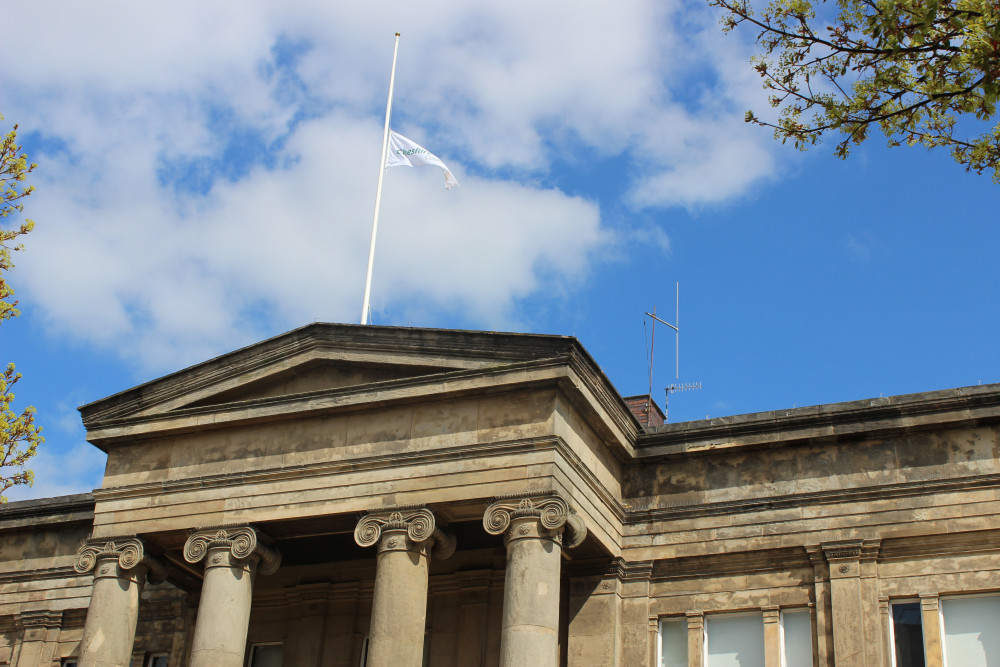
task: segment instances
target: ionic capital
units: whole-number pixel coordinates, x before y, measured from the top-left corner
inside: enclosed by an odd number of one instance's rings
[[[446,559],[454,553],[456,546],[456,538],[452,535],[447,534],[437,527],[433,511],[423,507],[398,507],[379,511],[370,512],[360,519],[354,532],[355,540],[359,546],[368,547],[378,543],[379,552],[390,551],[411,551],[425,554],[429,552],[435,559]]]
[[[270,575],[277,571],[281,563],[281,553],[258,540],[258,532],[254,527],[228,525],[203,528],[193,531],[189,536],[182,551],[187,562],[194,564],[204,559],[210,550],[224,550],[229,553],[220,554],[206,563],[206,567],[221,566],[231,567],[244,565],[254,569],[258,567],[261,574]]]
[[[484,529],[489,533],[495,535],[504,534],[505,541],[523,538],[548,538],[562,543],[564,547],[571,548],[580,545],[586,537],[586,527],[583,521],[568,504],[564,499],[557,495],[496,498],[485,512],[483,521]]]
[[[114,537],[90,538],[83,541],[78,549],[73,568],[81,575],[94,570],[94,578],[110,577],[125,578],[140,584],[144,583],[147,577],[154,583],[162,581],[166,578],[166,569],[164,565],[145,553],[143,543],[135,535]]]

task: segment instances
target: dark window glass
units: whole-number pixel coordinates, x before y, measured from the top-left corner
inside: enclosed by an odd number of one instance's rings
[[[920,604],[916,603],[898,603],[892,605],[893,628],[895,651],[895,667],[925,667]]]

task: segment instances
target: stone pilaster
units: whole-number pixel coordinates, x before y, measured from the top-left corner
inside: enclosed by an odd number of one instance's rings
[[[814,656],[817,667],[833,667],[833,633],[831,591],[829,567],[821,547],[817,545],[807,545],[806,550],[813,568],[814,601],[815,605],[814,632]]]
[[[944,663],[941,620],[939,608],[939,597],[937,593],[931,592],[919,593],[923,641],[924,639],[925,667],[943,667]]]
[[[620,663],[618,658],[622,621],[621,582],[622,564],[619,559],[615,559],[602,574],[593,573],[570,580],[568,632],[568,664],[584,666],[617,667]]]
[[[489,534],[503,534],[507,550],[507,560],[501,642],[500,667],[554,667],[559,664],[558,647],[561,549],[579,545],[586,536],[586,529],[582,521],[559,495],[496,499],[488,508],[484,517],[484,527]]]
[[[93,588],[80,646],[80,667],[118,667],[129,664],[135,634],[140,594],[148,576],[153,582],[165,578],[165,568],[157,561],[145,554],[143,543],[136,536],[89,538],[79,548],[74,566],[78,573],[94,572]]]
[[[223,526],[200,529],[192,532],[185,544],[183,553],[186,561],[193,564],[204,560],[204,578],[192,642],[190,667],[243,667],[252,596],[253,581],[258,571],[265,575],[274,573],[280,565],[280,553],[258,541],[258,530],[248,526]]]
[[[62,612],[58,611],[39,610],[21,612],[16,619],[16,625],[21,631],[21,639],[15,667],[31,667],[42,666],[47,667],[52,664],[53,659],[58,660],[55,650],[57,648],[62,619]]]
[[[782,667],[781,653],[782,649],[781,642],[780,611],[777,606],[762,607],[764,629],[765,667]]]
[[[429,557],[447,558],[455,551],[455,537],[447,535],[437,528],[433,512],[423,507],[399,507],[368,513],[357,523],[354,540],[362,547],[378,544],[378,551],[369,640],[367,666],[372,667],[418,667],[422,666],[427,602]]]
[[[888,596],[881,595],[878,599],[880,625],[882,632],[882,655],[885,656],[885,661],[888,662],[892,653],[891,643],[892,639],[891,617],[889,600]]]
[[[881,667],[881,636],[878,612],[876,560],[879,544],[878,540],[864,540],[858,539],[821,544],[828,566],[832,614],[834,662],[838,667]]]
[[[704,634],[704,612],[689,612],[686,614],[688,631],[688,665],[692,667],[701,667],[704,663],[705,635]]]

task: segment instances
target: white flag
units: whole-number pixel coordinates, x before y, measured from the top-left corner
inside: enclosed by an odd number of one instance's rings
[[[391,130],[390,135],[390,145],[386,161],[386,167],[401,166],[419,166],[432,165],[441,168],[444,174],[446,190],[459,184],[447,166],[437,157],[411,140]]]

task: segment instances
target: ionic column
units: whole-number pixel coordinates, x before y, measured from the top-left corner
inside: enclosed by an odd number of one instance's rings
[[[242,667],[251,608],[253,581],[258,570],[265,575],[274,573],[280,565],[280,553],[259,542],[256,529],[246,526],[224,526],[197,530],[190,535],[184,546],[184,559],[193,564],[205,559],[203,583],[192,642],[190,667]]]
[[[148,576],[151,581],[162,581],[166,570],[156,561],[145,555],[142,542],[134,536],[95,538],[87,539],[78,550],[74,566],[76,571],[83,574],[94,570],[93,587],[80,646],[81,656],[78,664],[82,667],[119,667],[129,664],[135,634],[140,594]]]
[[[581,543],[586,535],[586,529],[581,519],[571,510],[563,499],[557,496],[497,499],[488,508],[484,517],[484,527],[489,534],[503,534],[507,552],[500,660],[501,667],[555,667],[558,663],[559,597],[561,554],[563,546],[572,547]]]
[[[360,520],[355,529],[355,540],[362,548],[378,543],[378,550],[367,660],[368,667],[418,667],[422,666],[428,587],[428,562],[431,555],[437,558],[448,558],[455,550],[455,537],[446,535],[436,527],[434,515],[429,509],[410,507],[368,513]]]

